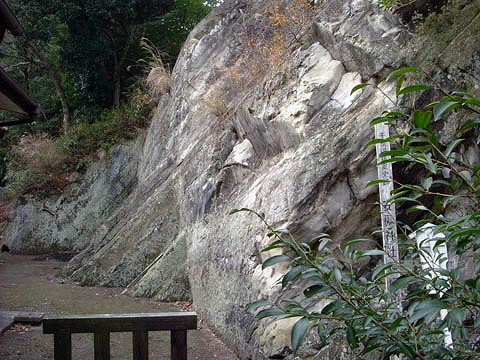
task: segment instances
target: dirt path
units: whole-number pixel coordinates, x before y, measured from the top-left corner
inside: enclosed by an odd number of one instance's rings
[[[65,263],[49,260],[38,261],[32,256],[16,256],[3,253],[0,256],[0,311],[18,311],[39,312],[47,314],[135,313],[150,312],[179,311],[188,304],[170,304],[154,302],[147,299],[132,298],[121,294],[123,289],[113,288],[98,288],[82,287],[55,277]],[[0,360],[28,360],[53,359],[53,335],[42,335],[41,326],[25,326],[17,324],[0,336]],[[239,359],[200,322],[200,330],[188,332],[188,360],[235,360]],[[169,334],[160,332],[150,332],[149,337],[150,360],[169,359]],[[93,335],[72,335],[73,359],[84,360],[93,359]],[[112,359],[131,359],[131,335],[114,333],[111,337]]]

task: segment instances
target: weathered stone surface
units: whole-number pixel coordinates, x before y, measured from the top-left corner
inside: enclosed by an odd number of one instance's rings
[[[75,229],[68,237],[65,230],[41,227],[41,216],[32,221],[35,207],[29,203],[18,207],[15,219],[9,230],[10,242],[17,251],[32,249],[48,239],[70,238],[74,243],[47,240],[45,247],[58,243],[82,252],[69,263],[66,273],[82,283],[127,287],[135,296],[153,296],[160,300],[193,300],[194,307],[225,340],[245,359],[265,359],[272,355],[294,358],[288,351],[287,327],[267,321],[258,322],[245,312],[245,305],[262,297],[277,298],[279,289],[276,282],[286,269],[280,265],[261,271],[262,249],[267,244],[266,229],[259,219],[245,213],[227,215],[234,208],[247,207],[261,213],[272,226],[286,228],[306,242],[320,232],[329,232],[337,242],[370,234],[376,227],[376,189],[364,186],[376,176],[375,160],[371,149],[366,151],[363,146],[373,137],[369,121],[390,105],[385,97],[371,88],[351,95],[351,88],[364,81],[379,84],[388,95],[394,92],[393,85],[382,82],[389,70],[413,56],[398,51],[413,39],[393,15],[384,13],[366,0],[331,0],[321,3],[310,37],[305,37],[282,68],[258,81],[255,88],[236,89],[228,75],[227,67],[239,60],[242,24],[265,14],[266,1],[226,1],[195,28],[184,47],[173,72],[171,93],[161,98],[141,151],[131,148],[132,166],[125,170],[121,162],[104,160],[104,180],[86,180],[77,192],[91,200],[60,199],[57,203],[63,206],[63,227]],[[336,344],[315,355],[315,359],[352,359],[343,346]],[[110,181],[112,188],[96,185]],[[123,179],[116,188],[117,175]],[[307,350],[302,356],[314,358]],[[473,18],[469,26],[474,26],[478,18]]]
[[[78,252],[87,246],[97,229],[122,202],[125,197],[129,194],[137,183],[136,176],[138,164],[138,155],[144,140],[141,135],[137,140],[126,145],[119,145],[115,147],[100,161],[91,165],[80,183],[72,183],[61,197],[41,200],[29,197],[23,197],[18,200],[11,217],[13,221],[7,226],[2,235],[8,242],[12,252],[35,253],[41,253],[57,251]]]

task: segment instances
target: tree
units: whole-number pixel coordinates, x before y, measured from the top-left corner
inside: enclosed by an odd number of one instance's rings
[[[176,58],[182,43],[195,24],[208,13],[210,7],[200,0],[107,0],[103,1],[89,0],[27,0],[11,0],[11,6],[26,30],[25,38],[11,44],[10,48],[3,51],[4,58],[8,56],[10,65],[28,83],[32,83],[34,78],[46,86],[40,79],[45,73],[55,90],[63,115],[63,131],[67,129],[75,112],[77,121],[94,121],[100,112],[106,108],[119,106],[124,93],[142,73],[137,61],[145,55],[140,46],[140,38],[147,37],[157,44],[163,44],[172,61]]]
[[[27,3],[20,1],[11,1],[12,9],[25,29],[25,37],[7,40],[5,49],[1,53],[7,62],[8,66],[21,72],[26,83],[30,83],[34,77],[40,76],[38,70],[46,74],[54,86],[55,91],[60,101],[63,115],[62,124],[63,131],[67,130],[73,116],[70,101],[65,90],[64,77],[64,72],[60,55],[60,50],[68,34],[68,30],[62,20],[60,15],[56,10],[59,2],[54,0],[41,2],[36,0],[32,0]]]

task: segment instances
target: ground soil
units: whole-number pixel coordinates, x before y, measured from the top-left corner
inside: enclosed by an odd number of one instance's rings
[[[133,298],[122,294],[123,289],[82,287],[56,276],[65,263],[56,260],[40,259],[30,256],[24,256],[1,253],[0,258],[0,311],[17,311],[40,312],[50,315],[57,314],[132,313],[192,310],[189,304],[179,303],[161,303],[142,298]],[[23,324],[15,324],[0,336],[0,360],[28,360],[53,359],[53,335],[43,335],[41,326],[31,326]],[[200,321],[199,330],[193,330],[188,332],[188,360],[235,360],[239,359]],[[169,359],[169,334],[164,332],[150,332],[149,337],[150,360]],[[111,345],[112,359],[131,359],[131,334],[113,333],[111,337]],[[73,335],[72,345],[73,349],[73,359],[84,360],[93,359],[93,335]]]

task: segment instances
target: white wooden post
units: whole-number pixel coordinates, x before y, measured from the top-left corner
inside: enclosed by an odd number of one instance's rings
[[[378,177],[379,180],[385,180],[379,184],[379,194],[381,217],[383,248],[385,253],[384,258],[384,263],[386,264],[399,261],[398,234],[397,235],[395,204],[390,203],[391,195],[393,188],[393,171],[391,163],[382,163],[382,161],[389,159],[391,156],[382,156],[382,153],[391,150],[390,142],[381,142],[376,144],[376,154]],[[375,139],[387,139],[389,136],[389,124],[382,123],[374,125],[375,135]],[[386,291],[388,292],[391,284],[399,276],[395,274],[385,278]],[[399,292],[395,298],[400,311],[402,307],[402,294]],[[389,360],[401,360],[403,356],[392,355]]]
[[[397,235],[396,220],[395,205],[390,203],[391,195],[393,188],[393,172],[391,163],[387,163],[381,164],[382,161],[389,159],[389,156],[381,156],[382,153],[390,150],[390,142],[382,142],[376,144],[376,150],[378,177],[379,180],[386,180],[379,184],[379,190],[381,213],[381,218],[383,245],[385,254],[384,259],[385,264],[395,261],[399,261],[399,253]],[[389,127],[386,123],[375,124],[375,139],[385,139],[389,137]],[[386,290],[388,291],[392,282],[398,277],[396,276],[388,276],[386,279]]]
[[[430,223],[427,223],[411,235],[410,238],[415,238],[419,249],[420,249],[420,261],[423,270],[427,270],[428,272],[427,278],[430,279],[439,278],[445,280],[449,279],[437,271],[441,269],[446,270],[448,263],[448,255],[446,243],[436,243],[440,240],[444,239],[445,235],[441,233],[434,234],[434,225]],[[448,327],[443,328],[444,338],[445,347],[453,347],[453,339]],[[441,309],[440,314],[441,320],[444,320],[448,313],[447,309]],[[433,294],[437,293],[437,290],[432,288],[429,293]]]

